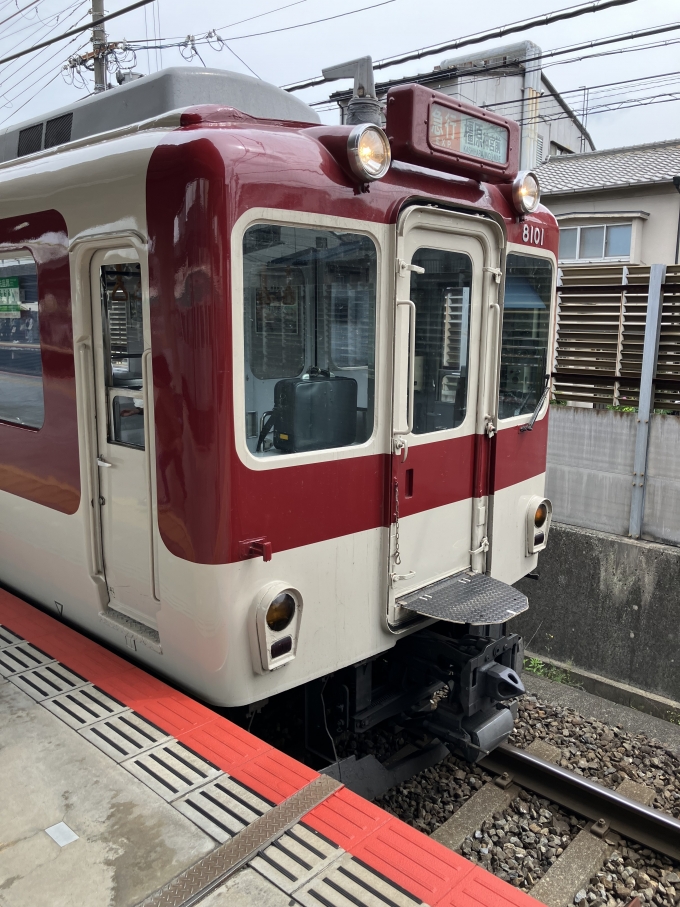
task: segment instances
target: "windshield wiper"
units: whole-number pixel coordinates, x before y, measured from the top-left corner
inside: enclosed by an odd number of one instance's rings
[[[538,416],[549,393],[550,389],[549,379],[550,381],[550,375],[546,375],[545,380],[546,382],[544,390],[529,421],[520,427],[519,432],[532,431]]]

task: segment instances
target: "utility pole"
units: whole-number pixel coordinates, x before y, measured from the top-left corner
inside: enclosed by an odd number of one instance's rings
[[[104,26],[98,23],[100,19],[104,16],[104,0],[92,0],[92,33],[94,76],[94,93],[105,91],[107,87],[107,73],[105,47],[107,38]]]

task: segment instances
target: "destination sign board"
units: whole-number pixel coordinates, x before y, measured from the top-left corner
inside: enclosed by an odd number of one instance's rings
[[[520,129],[517,123],[492,111],[479,108],[416,83],[392,87],[387,93],[386,130],[391,147],[393,160],[400,161],[485,182],[498,183],[512,183],[519,170]]]
[[[455,151],[499,164],[506,164],[508,159],[508,148],[509,134],[507,128],[433,102],[430,106],[428,139],[430,144],[446,151]]]

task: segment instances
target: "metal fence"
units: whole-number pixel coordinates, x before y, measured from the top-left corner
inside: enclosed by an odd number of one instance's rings
[[[552,377],[554,398],[562,402],[601,406],[637,406],[638,402],[650,298],[649,293],[652,268],[664,268],[659,301],[661,316],[653,375],[654,387],[653,410],[680,412],[680,265],[660,266],[584,266],[563,267],[559,270],[556,351]]]
[[[680,546],[680,420],[677,416],[651,415],[646,450],[646,465],[641,477],[636,467],[636,446],[639,425],[637,413],[588,408],[552,406],[550,410],[546,493],[553,503],[555,519],[567,524]]]

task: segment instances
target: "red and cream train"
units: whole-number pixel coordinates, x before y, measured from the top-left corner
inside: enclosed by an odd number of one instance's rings
[[[364,730],[387,717],[411,718],[474,760],[509,735],[513,715],[502,703],[521,692],[521,639],[505,626],[528,603],[511,585],[534,569],[549,532],[550,504],[543,499],[547,433],[547,387],[553,329],[558,225],[540,203],[534,175],[518,172],[519,128],[510,121],[413,84],[390,90],[384,130],[374,124],[323,126],[310,108],[277,88],[231,73],[181,68],[146,77],[5,133],[0,139],[0,461],[0,583],[134,656],[210,703],[231,707],[261,702],[280,691],[320,681],[335,709],[332,730]],[[432,712],[432,692],[447,686],[449,693]]]

